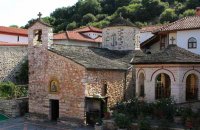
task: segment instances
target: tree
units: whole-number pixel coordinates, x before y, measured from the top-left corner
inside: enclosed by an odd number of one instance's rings
[[[78,27],[77,26],[77,25],[75,21],[73,21],[73,22],[67,25],[67,30],[72,30]]]
[[[78,12],[79,13],[83,15],[90,13],[94,14],[95,15],[101,12],[102,9],[101,6],[100,2],[97,0],[83,0],[85,1],[79,1],[80,3],[79,7],[80,5]]]
[[[186,3],[186,8],[189,9],[194,9],[200,5],[200,1],[198,0],[187,0]]]
[[[10,25],[9,27],[19,28],[19,26],[17,25]]]
[[[84,15],[82,19],[82,25],[85,25],[91,22],[93,22],[97,19],[96,18],[93,14],[89,13],[85,15]]]
[[[166,6],[167,5],[159,0],[142,0],[142,3],[141,1],[142,7],[140,11],[139,9],[140,13],[137,15],[141,17],[141,21],[143,21],[143,22],[151,20],[159,16],[160,16],[161,13],[165,10]]]
[[[186,10],[181,16],[180,14],[180,17],[193,16],[195,15],[195,10],[191,9]]]
[[[174,9],[168,8],[170,9],[166,9],[161,15],[160,19],[161,23],[168,22],[172,22],[178,19],[178,18],[177,14],[176,14]]]

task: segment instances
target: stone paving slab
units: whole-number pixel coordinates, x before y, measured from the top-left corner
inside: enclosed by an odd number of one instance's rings
[[[55,123],[57,122],[43,122],[45,123],[33,122],[27,121],[22,118],[15,118],[17,119],[12,119],[0,122],[0,130],[94,130],[94,128],[90,127],[73,127],[73,128],[69,126],[70,127],[66,126],[62,126]]]

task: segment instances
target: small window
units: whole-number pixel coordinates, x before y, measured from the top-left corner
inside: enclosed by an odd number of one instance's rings
[[[106,96],[107,92],[107,83],[105,83],[102,88],[102,96]]]
[[[36,30],[34,30],[34,37],[33,44],[36,45],[41,45],[42,43],[42,30],[40,29]]]
[[[196,38],[192,37],[190,39],[189,37],[188,43],[188,47],[189,49],[196,48],[197,48],[197,42]]]
[[[17,38],[17,42],[19,42],[19,35]]]

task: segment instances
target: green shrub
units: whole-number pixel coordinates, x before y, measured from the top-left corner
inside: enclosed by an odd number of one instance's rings
[[[174,116],[176,110],[175,101],[171,98],[165,98],[161,99],[155,102],[154,111],[161,112],[159,113],[163,115],[160,116],[168,120],[173,120],[173,116]]]
[[[139,117],[142,113],[145,117],[147,115],[151,115],[153,113],[154,105],[151,103],[147,103],[143,101],[139,101],[137,98],[133,98],[135,99],[132,99],[126,102],[122,102],[117,104],[115,108],[115,109],[118,113],[122,113],[127,115],[132,118],[138,118],[138,115]]]
[[[22,97],[26,97],[28,92],[28,86],[26,85],[21,86],[17,86],[13,83],[11,82],[0,82],[0,98],[7,99],[17,98]]]
[[[142,130],[150,130],[151,128],[149,121],[145,119],[141,120],[139,122],[139,129]]]
[[[122,113],[117,113],[119,114],[115,114],[115,121],[118,127],[121,128],[125,128],[129,127],[130,123],[131,124],[130,120],[126,115]]]
[[[11,82],[3,82],[1,83],[0,84],[0,97],[4,98],[8,98],[9,99],[15,96],[14,95],[15,84]]]

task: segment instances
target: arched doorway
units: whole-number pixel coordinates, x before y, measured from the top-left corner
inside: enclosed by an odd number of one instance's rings
[[[195,74],[191,74],[187,76],[186,83],[186,98],[187,102],[189,100],[197,100],[198,98],[198,79],[196,75]]]
[[[155,99],[168,98],[170,97],[171,93],[171,82],[170,78],[167,74],[163,73],[159,74],[156,78],[156,82],[155,85],[156,83],[155,90]]]
[[[138,86],[139,84],[138,88],[139,86],[138,91],[139,89],[138,93],[139,91],[139,97],[144,97],[145,95],[145,87],[144,89],[145,85],[144,87],[144,81],[145,77],[143,73],[140,73],[139,77],[139,81]]]

